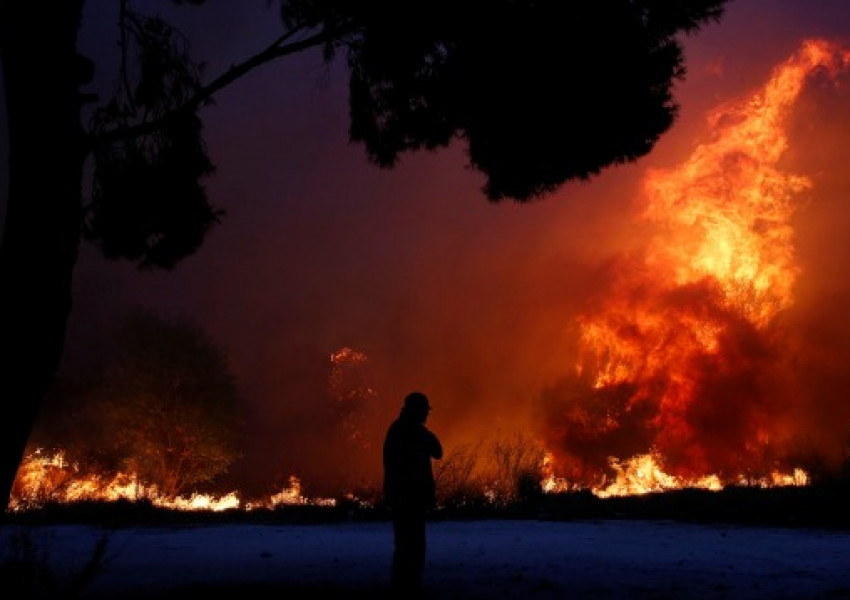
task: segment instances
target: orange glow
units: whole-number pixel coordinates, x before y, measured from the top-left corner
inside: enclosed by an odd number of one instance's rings
[[[777,319],[793,305],[795,285],[800,272],[796,260],[792,220],[797,196],[813,184],[806,176],[784,171],[780,160],[788,146],[786,125],[809,76],[822,70],[833,76],[850,66],[850,53],[822,40],[809,40],[790,58],[775,69],[767,83],[748,98],[717,108],[708,118],[710,137],[675,168],[649,170],[645,177],[639,220],[656,232],[642,254],[622,258],[611,270],[609,292],[579,318],[581,351],[575,380],[555,411],[547,445],[554,450],[556,465],[565,464],[601,496],[628,494],[688,486],[714,489],[746,479],[739,474],[758,467],[757,485],[799,485],[808,481],[807,475],[790,463],[773,439],[774,416],[767,391],[777,384],[769,379],[786,355]],[[601,463],[604,447],[615,443],[629,453]],[[588,464],[587,447],[598,451],[594,463]]]

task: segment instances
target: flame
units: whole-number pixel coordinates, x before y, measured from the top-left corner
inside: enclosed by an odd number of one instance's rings
[[[719,107],[709,115],[710,138],[675,168],[649,170],[645,178],[640,221],[658,229],[642,254],[622,257],[612,268],[609,293],[591,311],[579,317],[581,352],[571,390],[563,393],[550,429],[550,443],[562,463],[572,465],[600,496],[694,486],[712,489],[747,478],[740,476],[758,462],[765,473],[757,484],[778,485],[807,483],[806,473],[782,462],[781,453],[772,445],[771,408],[767,390],[770,365],[780,364],[783,349],[777,318],[794,303],[794,288],[798,275],[791,219],[798,195],[813,184],[807,177],[782,170],[780,160],[789,144],[785,125],[808,78],[819,70],[834,76],[850,66],[850,53],[822,40],[809,40],[791,57],[775,69],[766,84],[744,100]],[[602,470],[615,475],[598,482],[602,451],[597,451],[597,464],[588,464],[583,450],[603,448],[614,444],[631,459],[611,458]]]
[[[793,196],[812,184],[807,177],[782,172],[776,165],[789,144],[784,129],[785,122],[808,76],[816,69],[825,68],[834,72],[847,65],[850,53],[839,51],[826,42],[813,40],[805,42],[800,51],[777,69],[764,88],[743,103],[720,108],[708,117],[716,138],[710,143],[699,145],[687,160],[674,170],[651,170],[646,178],[647,201],[643,217],[664,226],[664,236],[656,239],[647,261],[654,270],[672,274],[675,285],[682,287],[709,278],[719,285],[723,303],[759,327],[765,327],[778,312],[792,303],[792,289],[798,270],[794,263],[793,231],[789,221],[793,211]],[[702,338],[709,345],[715,341],[717,331],[708,330]]]
[[[600,497],[635,495],[685,488],[696,488],[717,491],[723,488],[721,481],[716,475],[709,475],[693,479],[684,478],[671,475],[665,472],[660,463],[660,458],[653,453],[649,453],[633,457],[625,461],[621,461],[615,458],[610,459],[610,464],[615,473],[613,481],[594,488],[593,492]]]
[[[719,491],[726,486],[715,473],[695,478],[688,478],[671,475],[664,471],[661,457],[655,452],[635,456],[623,461],[613,457],[609,458],[609,463],[614,475],[610,480],[606,478],[602,483],[591,487],[592,493],[601,498],[616,496],[640,495],[686,488]],[[810,483],[810,478],[804,470],[797,468],[788,474],[774,472],[762,477],[751,478],[740,474],[735,484],[743,486],[767,488],[772,487],[805,486]],[[575,491],[580,487],[566,479],[555,475],[552,454],[548,453],[544,460],[544,478],[542,482],[542,490],[547,493],[561,493]]]
[[[612,457],[610,463],[615,475],[613,480],[593,488],[593,493],[602,498],[613,496],[638,495],[686,488],[718,491],[724,489],[724,484],[715,473],[695,478],[683,478],[666,473],[662,465],[662,458],[653,452],[632,457],[624,462]],[[750,478],[740,474],[736,483],[743,486],[764,488],[773,487],[804,486],[809,484],[809,476],[801,469],[797,468],[790,474],[774,472],[762,477]]]
[[[50,454],[38,449],[24,458],[18,470],[7,510],[11,512],[20,512],[39,508],[48,503],[66,504],[83,501],[95,501],[110,502],[121,500],[136,501],[147,501],[158,507],[183,511],[208,511],[217,512],[240,509],[251,510],[263,508],[272,509],[287,505],[302,505],[335,506],[335,498],[309,498],[302,495],[301,481],[293,475],[289,479],[289,485],[267,498],[243,502],[237,490],[221,495],[195,493],[185,496],[169,496],[162,494],[156,486],[142,482],[135,474],[121,472],[108,476],[95,473],[84,473],[79,464],[67,462],[64,450]]]

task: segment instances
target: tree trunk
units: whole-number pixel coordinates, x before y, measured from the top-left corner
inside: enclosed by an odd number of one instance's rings
[[[3,497],[8,499],[40,403],[57,370],[64,345],[66,325],[71,306],[71,275],[76,260],[80,234],[82,169],[85,141],[80,121],[79,85],[83,75],[76,51],[77,37],[84,0],[0,0],[0,59],[3,65],[9,133],[9,192],[6,219],[0,242],[0,470]]]

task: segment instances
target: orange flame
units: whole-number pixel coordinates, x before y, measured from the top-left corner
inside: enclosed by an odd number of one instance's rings
[[[788,145],[785,125],[809,75],[822,69],[833,76],[850,66],[850,53],[822,40],[811,40],[773,72],[767,84],[744,101],[720,107],[708,117],[712,136],[676,168],[651,170],[646,174],[641,219],[659,229],[640,257],[622,257],[612,273],[610,292],[592,312],[579,318],[581,355],[567,405],[562,402],[556,421],[555,447],[564,463],[583,463],[581,443],[598,449],[630,434],[637,440],[630,445],[621,439],[616,446],[635,458],[608,460],[607,471],[615,471],[615,483],[592,481],[599,495],[690,485],[713,488],[722,481],[734,482],[757,461],[770,454],[769,405],[762,366],[782,352],[776,331],[776,318],[794,303],[793,290],[799,271],[795,261],[794,232],[791,223],[796,195],[811,185],[809,178],[783,171],[779,162]],[[775,473],[763,479],[773,484],[805,481],[805,474],[782,475]],[[669,465],[672,475],[659,469],[659,461]]]
[[[158,507],[184,511],[209,511],[216,512],[238,509],[251,510],[265,508],[271,509],[288,505],[304,505],[335,506],[336,500],[332,498],[309,498],[302,495],[300,479],[292,475],[289,480],[289,486],[267,498],[245,502],[241,499],[238,492],[234,491],[221,495],[194,493],[182,496],[168,496],[161,493],[157,486],[143,483],[135,474],[122,472],[109,476],[92,473],[83,473],[79,465],[67,461],[62,450],[50,455],[38,449],[23,460],[18,470],[7,510],[15,512],[37,509],[48,503],[64,504],[85,501],[96,501],[109,502],[121,500],[137,501],[145,500]]]
[[[725,304],[759,327],[765,327],[776,314],[792,302],[792,289],[798,270],[794,263],[793,231],[789,222],[793,209],[794,195],[811,184],[807,178],[782,172],[776,165],[789,144],[784,129],[785,122],[808,76],[816,69],[826,68],[833,72],[847,65],[850,54],[838,51],[825,41],[807,41],[799,52],[776,70],[765,87],[742,104],[719,109],[708,117],[716,138],[712,142],[698,146],[687,160],[676,169],[649,171],[646,183],[648,202],[643,216],[664,226],[664,237],[658,237],[646,262],[652,269],[672,274],[676,285],[681,287],[709,278],[718,283]],[[716,337],[716,331],[702,331],[703,344],[711,345]]]

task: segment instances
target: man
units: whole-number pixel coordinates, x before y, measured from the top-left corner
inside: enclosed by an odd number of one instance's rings
[[[412,392],[405,399],[399,416],[388,429],[383,448],[384,482],[384,499],[392,514],[394,537],[394,548],[392,574],[392,584],[394,591],[411,592],[421,588],[426,549],[425,519],[427,511],[435,504],[435,483],[430,459],[442,459],[442,447],[437,437],[424,426],[431,408],[428,399],[422,392]]]

